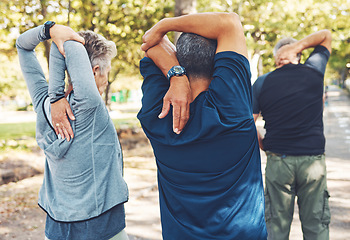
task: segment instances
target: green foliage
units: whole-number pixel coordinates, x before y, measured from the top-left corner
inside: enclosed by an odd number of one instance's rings
[[[114,81],[119,73],[130,75],[138,75],[138,64],[143,55],[140,49],[143,33],[161,19],[173,16],[175,1],[171,0],[39,0],[6,0],[0,2],[0,55],[7,57],[0,57],[1,63],[14,61],[15,52],[15,40],[18,35],[28,29],[41,24],[48,20],[53,20],[60,24],[68,24],[75,30],[90,29],[115,42],[117,46],[118,54],[112,63],[112,71],[110,75],[110,82]],[[298,0],[292,1],[270,0],[197,0],[197,12],[216,11],[222,11],[237,12],[241,17],[251,58],[257,54],[262,56],[263,64],[263,69],[260,74],[270,71],[274,68],[274,62],[272,52],[273,47],[277,41],[284,37],[289,36],[300,39],[315,31],[326,28],[332,30],[333,42],[333,52],[328,65],[327,74],[333,78],[345,77],[348,72],[345,66],[350,60],[350,33],[349,28],[350,6],[350,0]],[[24,87],[23,81],[18,81],[20,75],[11,69],[5,70],[1,68],[0,92],[12,95],[16,94],[16,90]],[[46,55],[48,50],[47,45],[42,46],[37,49]],[[16,86],[11,91],[10,86]]]
[[[249,51],[251,56],[256,53],[262,54],[264,70],[263,74],[274,69],[273,48],[277,41],[285,37],[292,37],[300,39],[312,33],[322,29],[328,29],[332,31],[333,41],[332,45],[333,51],[329,63],[328,72],[332,73],[332,77],[339,77],[339,74],[344,71],[346,63],[350,61],[350,33],[349,29],[350,9],[350,0],[336,0],[332,1],[322,0],[298,0],[294,1],[270,0],[220,0],[214,1],[206,0],[198,1],[198,9],[200,12],[209,11],[221,11],[236,12],[241,16],[241,20],[244,27]]]
[[[116,75],[115,72],[132,73],[138,72],[138,62],[142,57],[142,53],[140,49],[144,32],[154,25],[160,19],[171,16],[173,5],[173,1],[150,0],[146,1],[140,0],[126,0],[104,1],[91,1],[81,0],[72,2],[71,20],[76,24],[73,28],[78,30],[85,29],[89,29],[94,31],[115,42],[117,46],[118,54],[116,58],[113,62],[113,66],[111,74],[112,76]]]
[[[118,54],[116,58],[112,61],[112,70],[110,74],[110,84],[114,81],[119,73],[130,74],[137,74],[139,60],[144,56],[140,49],[143,34],[158,21],[163,18],[173,16],[174,1],[170,0],[99,0],[92,1],[82,0],[35,0],[31,1],[25,0],[16,0],[14,1],[1,1],[0,6],[0,30],[1,36],[8,36],[6,37],[0,37],[0,52],[4,52],[8,55],[15,55],[15,38],[21,33],[31,28],[42,24],[48,20],[53,20],[60,24],[69,25],[76,31],[88,29],[100,34],[116,43]],[[6,85],[0,85],[0,92],[4,92],[7,86],[17,84],[6,77]],[[45,45],[44,52],[47,57],[48,52],[48,45]],[[11,32],[17,32],[17,34],[11,34]]]

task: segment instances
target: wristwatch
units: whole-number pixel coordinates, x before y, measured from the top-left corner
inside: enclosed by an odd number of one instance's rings
[[[174,66],[168,71],[167,76],[167,77],[170,82],[171,77],[176,76],[181,76],[186,75],[186,71],[184,67],[180,66],[176,65],[178,66]]]
[[[50,33],[50,28],[54,26],[55,24],[55,22],[51,21],[46,21],[44,24],[44,32],[46,40],[51,38]]]

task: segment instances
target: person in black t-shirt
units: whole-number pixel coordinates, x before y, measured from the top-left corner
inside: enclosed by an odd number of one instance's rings
[[[331,33],[327,30],[321,30],[306,37],[300,41],[290,38],[283,39],[275,45],[274,53],[277,69],[260,77],[253,85],[253,113],[255,121],[261,113],[265,122],[266,133],[264,139],[258,132],[259,145],[267,154],[265,199],[266,203],[265,215],[269,239],[288,239],[294,210],[295,195],[298,197],[299,214],[301,222],[304,239],[329,239],[329,231],[330,215],[328,203],[329,194],[327,190],[325,156],[324,158],[325,140],[323,130],[323,85],[325,68],[331,52]],[[315,48],[304,64],[300,64],[300,53],[307,48]]]

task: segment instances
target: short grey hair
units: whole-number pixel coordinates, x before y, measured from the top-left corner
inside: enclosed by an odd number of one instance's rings
[[[296,39],[290,37],[286,37],[286,38],[281,39],[275,46],[273,50],[273,55],[276,56],[278,50],[282,47],[286,45],[291,44],[297,41]],[[298,53],[297,55],[298,59],[299,61],[301,57],[301,53]]]
[[[99,65],[101,69],[101,71],[103,71],[107,68],[110,63],[111,59],[115,57],[117,55],[117,51],[115,43],[111,41],[107,40],[102,36],[90,30],[85,30],[87,31],[81,31],[77,33],[85,39],[85,45],[84,45],[87,51],[91,64],[92,67]]]

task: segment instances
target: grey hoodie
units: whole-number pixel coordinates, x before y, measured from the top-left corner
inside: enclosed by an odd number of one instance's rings
[[[66,222],[86,220],[95,217],[117,205],[128,201],[128,189],[123,177],[123,160],[120,145],[115,128],[104,103],[97,89],[88,55],[83,45],[77,42],[69,41],[64,44],[66,59],[60,54],[56,45],[52,44],[50,55],[50,96],[61,94],[64,88],[64,72],[67,66],[74,89],[68,100],[76,119],[70,123],[74,132],[74,138],[69,142],[64,139],[59,139],[52,128],[50,121],[50,113],[45,111],[45,105],[49,105],[49,88],[44,74],[36,57],[34,50],[37,45],[46,38],[43,32],[43,26],[39,26],[24,33],[18,38],[16,42],[21,68],[29,90],[37,117],[36,132],[36,139],[39,146],[46,153],[44,179],[39,195],[39,204],[54,220]]]

